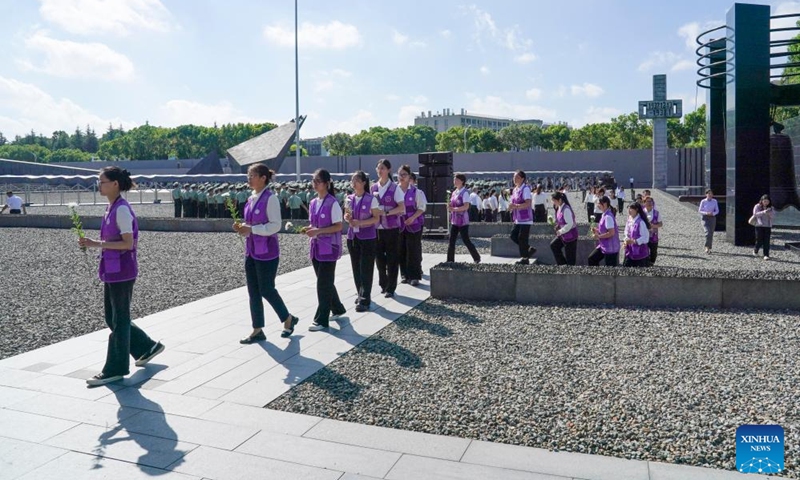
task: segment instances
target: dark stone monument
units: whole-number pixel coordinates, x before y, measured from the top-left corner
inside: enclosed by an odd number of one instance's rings
[[[680,118],[682,114],[682,100],[668,100],[666,74],[653,75],[653,100],[639,102],[639,119],[653,119],[653,175],[652,188],[665,190],[668,186],[667,171],[667,149],[668,145],[667,132],[667,118]]]

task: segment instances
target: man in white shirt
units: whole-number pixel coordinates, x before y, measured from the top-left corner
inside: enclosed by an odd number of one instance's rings
[[[26,208],[24,203],[22,199],[18,196],[14,195],[12,191],[6,191],[7,198],[6,203],[0,210],[0,214],[9,208],[9,214],[27,214]]]
[[[473,187],[472,191],[469,196],[470,200],[469,217],[470,222],[479,222],[479,212],[481,209],[481,199],[477,187]]]

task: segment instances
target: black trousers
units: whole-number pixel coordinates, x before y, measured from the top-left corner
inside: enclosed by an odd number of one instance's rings
[[[466,225],[459,227],[452,224],[450,228],[449,243],[447,253],[447,262],[454,262],[455,250],[455,246],[457,238],[460,234],[462,241],[467,248],[473,259],[476,263],[480,261],[480,256],[476,248],[469,238],[469,225]]]
[[[399,228],[393,229],[377,229],[377,235],[376,256],[375,260],[378,272],[379,280],[379,284],[382,290],[386,292],[395,292],[398,280],[399,262],[399,239],[400,235]]]
[[[479,221],[479,211],[477,206],[471,205],[470,206],[468,212],[468,214],[470,222],[475,222]]]
[[[510,238],[519,248],[520,257],[525,258],[530,258],[530,251],[529,238],[531,225],[523,224],[515,224],[510,234]]]
[[[649,257],[643,259],[635,260],[631,259],[626,256],[622,266],[627,267],[649,267]]]
[[[415,233],[404,230],[400,233],[399,242],[399,265],[401,277],[409,280],[422,280],[422,230]]]
[[[102,371],[106,376],[125,375],[129,374],[130,357],[137,359],[149,352],[156,343],[142,330],[132,323],[130,311],[134,280],[124,282],[112,283],[104,283],[104,306],[105,322],[111,330],[109,338],[106,361]]]
[[[174,217],[177,218],[181,218],[182,212],[182,203],[180,199],[175,199],[174,202]]]
[[[594,215],[594,203],[586,203],[587,213],[588,215],[587,219],[590,223]]]
[[[658,252],[658,243],[649,242],[648,247],[650,252],[649,261],[651,265],[655,263],[657,258]]]
[[[547,217],[546,208],[544,204],[539,204],[534,206],[534,211],[533,209],[534,217],[534,222],[539,223],[544,223],[547,221]]]
[[[559,235],[550,244],[551,249],[555,258],[557,265],[576,265],[577,244],[577,240],[569,242],[564,242]]]
[[[601,260],[605,260],[605,266],[618,266],[618,252],[610,254],[604,254],[599,247],[591,253],[587,260],[587,264],[590,266],[599,266]]]
[[[300,213],[301,209],[299,208],[292,208],[291,211],[291,219],[294,220],[301,219],[301,217]]]
[[[624,199],[620,198],[617,199],[618,207],[618,213],[622,213],[624,214],[626,212],[623,212],[624,203]]]
[[[509,211],[503,211],[501,212],[500,213],[502,222],[509,223],[512,221],[511,214]]]
[[[208,204],[204,202],[200,202],[202,203],[199,203],[199,213],[198,217],[201,218],[206,218],[207,214],[207,206]]]
[[[187,219],[190,215],[190,208],[191,202],[187,199],[183,200],[182,199],[183,217]]]
[[[275,280],[279,264],[279,258],[266,261],[260,261],[248,256],[245,261],[245,269],[252,325],[253,328],[263,328],[265,324],[264,308],[262,298],[266,299],[277,315],[280,322],[284,322],[290,315],[286,306],[275,286]]]
[[[757,255],[759,249],[763,247],[764,256],[769,256],[770,248],[771,231],[771,227],[755,227],[756,237],[756,242],[754,251]]]
[[[359,304],[366,306],[371,305],[371,291],[373,282],[377,240],[376,239],[362,240],[356,238],[352,240],[347,239],[347,245],[350,257],[354,280],[357,291]]]
[[[335,270],[337,262],[333,261],[329,262],[321,262],[312,258],[312,263],[317,279],[316,287],[317,291],[318,306],[313,319],[313,322],[326,327],[329,326],[330,313],[343,314],[346,310],[339,297],[335,285]]]
[[[10,209],[9,212],[9,214],[22,214],[22,213],[21,209]]]

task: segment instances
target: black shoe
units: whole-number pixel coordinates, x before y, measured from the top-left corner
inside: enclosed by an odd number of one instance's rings
[[[395,293],[393,292],[386,292],[384,296],[386,297],[384,298],[390,298],[394,297]]]
[[[366,305],[360,304],[356,306],[355,311],[358,312],[364,312],[369,311],[369,305]]]
[[[386,288],[382,288],[381,290],[381,294],[386,294],[387,291]]]
[[[266,341],[266,336],[262,330],[258,334],[250,336],[244,338],[239,341],[240,344],[250,344],[255,343],[261,341]]]
[[[530,263],[529,259],[525,258],[523,258],[514,263],[516,264],[519,265],[529,265]]]
[[[292,321],[291,322],[291,328],[284,328],[281,334],[282,339],[283,338],[287,338],[293,334],[295,327],[299,321],[299,318],[295,317],[296,316],[291,316]]]
[[[409,280],[404,277],[402,278],[400,283],[404,284],[408,284],[409,282]]]
[[[135,366],[140,367],[145,365],[156,356],[164,351],[165,347],[161,342],[157,342],[151,349],[148,353],[142,356],[135,361]]]
[[[481,259],[479,256],[479,258],[475,260],[475,264],[477,264],[481,263]]]
[[[537,249],[533,247],[529,247],[529,257],[533,257],[537,250]]]
[[[418,286],[419,284],[419,280],[415,279],[414,279],[409,282],[411,286]]]
[[[360,298],[356,298],[355,302],[353,302],[357,305],[359,304],[361,300]]]

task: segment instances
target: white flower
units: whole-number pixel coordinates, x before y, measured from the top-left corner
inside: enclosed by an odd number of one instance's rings
[[[285,226],[285,230],[291,230],[294,226],[291,222],[287,222]]]
[[[67,207],[72,210],[76,209],[78,206],[79,205],[75,202],[70,202],[72,203],[68,203]]]

